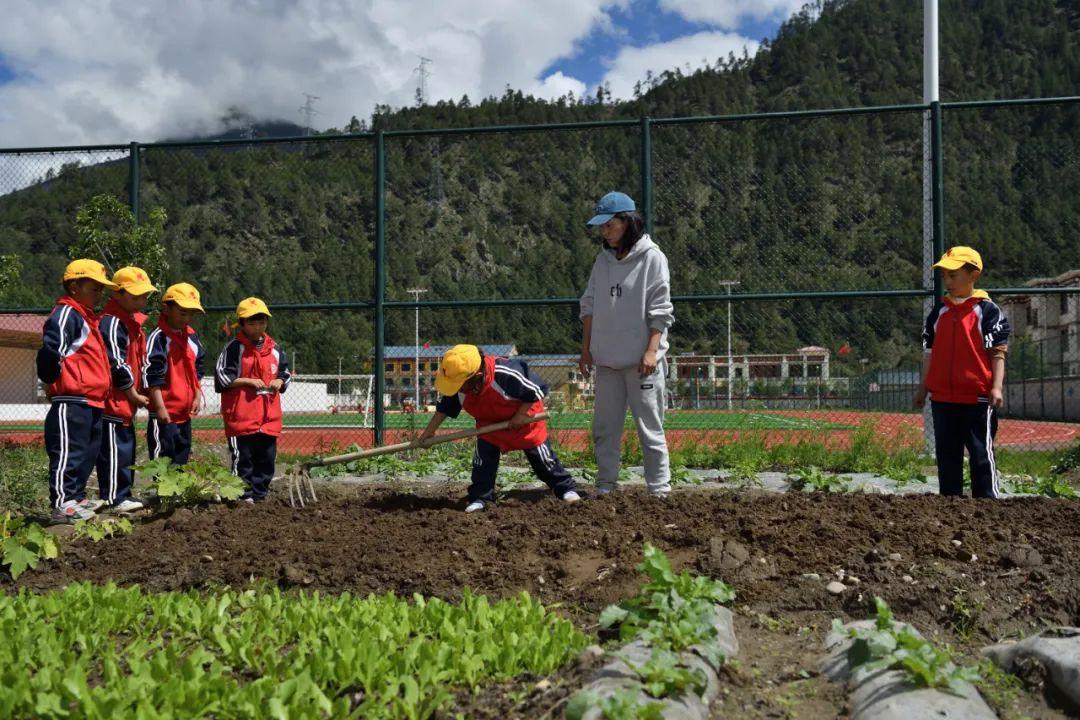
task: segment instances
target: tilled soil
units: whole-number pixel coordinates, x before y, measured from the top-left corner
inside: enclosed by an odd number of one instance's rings
[[[922,496],[727,493],[682,489],[659,501],[634,488],[569,506],[540,491],[510,491],[496,507],[465,516],[457,490],[427,486],[404,491],[398,486],[342,491],[307,509],[293,510],[279,496],[257,506],[219,506],[183,511],[139,525],[131,537],[67,543],[60,558],[20,577],[19,585],[42,590],[81,580],[138,583],[153,591],[245,583],[255,578],[326,591],[419,593],[455,599],[465,586],[497,598],[526,590],[548,603],[556,603],[584,629],[593,630],[598,611],[635,593],[642,581],[635,569],[645,540],[666,550],[676,566],[723,579],[736,587],[741,616],[803,624],[815,619],[813,632],[797,633],[793,624],[783,645],[785,672],[816,671],[821,634],[831,617],[862,618],[870,614],[874,594],[887,599],[899,618],[913,623],[925,633],[969,650],[1010,635],[1027,635],[1048,624],[1080,624],[1080,502],[1040,499],[986,501]],[[723,704],[747,712],[762,689],[753,682],[732,683]],[[522,684],[515,697],[529,696],[527,716],[544,714],[529,685]],[[847,589],[835,596],[825,588],[843,569]],[[743,649],[754,658],[753,632]],[[514,715],[513,706],[500,708],[504,716]]]

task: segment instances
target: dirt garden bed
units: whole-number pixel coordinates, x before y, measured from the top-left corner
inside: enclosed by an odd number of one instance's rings
[[[42,591],[76,581],[138,583],[153,591],[244,584],[255,578],[322,591],[421,593],[456,600],[465,586],[498,598],[524,590],[554,604],[592,633],[600,610],[635,593],[642,580],[634,569],[646,539],[666,550],[675,565],[726,580],[737,589],[738,635],[745,650],[733,667],[715,712],[745,717],[820,716],[820,711],[844,702],[816,673],[821,641],[832,617],[860,619],[870,616],[874,594],[887,599],[897,615],[932,636],[970,653],[1001,638],[1028,635],[1049,624],[1080,624],[1080,502],[1037,498],[979,502],[923,496],[733,493],[687,488],[659,501],[634,488],[567,507],[539,490],[510,491],[494,509],[472,515],[461,513],[458,488],[401,485],[343,490],[327,495],[313,509],[293,510],[279,497],[253,508],[219,506],[178,512],[139,526],[133,535],[97,543],[69,542],[59,559],[21,577],[18,585]],[[537,717],[556,707],[584,672],[578,669],[537,690],[534,677],[459,698],[457,710],[478,717]],[[1060,717],[1036,692],[1023,695],[1016,706],[1032,717]],[[845,589],[835,594],[825,587],[843,570]]]

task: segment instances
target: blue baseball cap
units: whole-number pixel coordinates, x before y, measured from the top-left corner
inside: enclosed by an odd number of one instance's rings
[[[616,213],[625,212],[633,212],[637,209],[634,200],[624,193],[618,192],[609,192],[602,197],[598,202],[595,209],[596,214],[586,224],[592,226],[604,224],[613,217]]]

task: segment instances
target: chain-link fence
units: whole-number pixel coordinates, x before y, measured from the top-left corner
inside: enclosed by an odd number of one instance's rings
[[[14,280],[1,285],[0,331],[0,435],[38,441],[47,401],[34,373],[34,353],[74,235],[74,213],[92,196],[106,192],[130,200],[142,219],[155,207],[166,211],[167,282],[188,281],[199,287],[209,311],[195,323],[208,351],[207,412],[194,423],[197,439],[220,443],[223,433],[208,375],[230,331],[229,312],[243,296],[263,296],[274,313],[269,332],[287,349],[295,384],[285,397],[284,451],[311,453],[399,439],[425,425],[434,402],[433,377],[443,350],[457,342],[477,343],[492,353],[522,356],[551,388],[552,432],[560,447],[585,452],[591,444],[592,384],[578,369],[581,332],[577,303],[600,246],[584,225],[599,194],[618,188],[635,197],[670,265],[676,317],[666,364],[666,425],[673,448],[864,447],[869,438],[886,451],[925,452],[923,415],[912,408],[923,356],[919,338],[930,288],[923,259],[936,251],[923,227],[934,228],[924,185],[924,114],[942,113],[944,236],[937,245],[970,244],[982,251],[987,267],[982,281],[1012,320],[999,448],[1050,454],[1075,442],[1080,426],[1080,210],[1080,160],[1076,146],[1080,103],[1060,102],[901,107],[722,118],[691,118],[451,131],[403,131],[269,141],[160,144],[0,153],[0,251]]]

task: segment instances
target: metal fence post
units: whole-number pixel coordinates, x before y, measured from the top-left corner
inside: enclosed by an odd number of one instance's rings
[[[1038,362],[1040,409],[1040,420],[1046,420],[1046,400],[1045,396],[1046,386],[1046,375],[1045,356],[1044,349],[1045,341],[1038,343]]]
[[[375,256],[374,260],[375,284],[374,290],[375,322],[374,374],[375,380],[374,444],[378,446],[384,444],[385,412],[383,402],[385,383],[384,351],[385,307],[385,148],[384,131],[380,129],[375,134]]]
[[[945,247],[943,161],[942,112],[940,101],[933,101],[930,108],[931,118],[931,173],[932,195],[933,247],[935,261],[943,255]],[[935,301],[941,298],[943,294],[943,285],[940,273],[935,272],[933,276],[934,280],[934,297]]]
[[[138,142],[131,142],[129,154],[129,204],[136,225],[140,224],[140,148]]]
[[[1058,341],[1059,353],[1058,371],[1059,383],[1059,394],[1061,417],[1063,423],[1066,419],[1065,384],[1065,341],[1069,338],[1067,334],[1059,333]]]
[[[653,234],[653,198],[652,163],[651,119],[644,116],[641,120],[641,166],[642,209],[644,217],[646,233]]]

